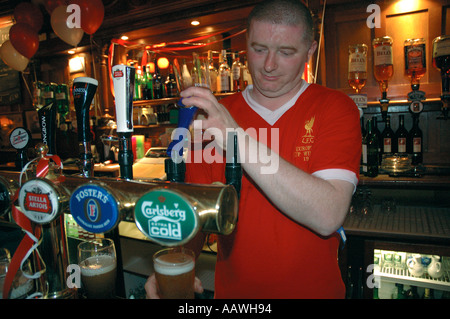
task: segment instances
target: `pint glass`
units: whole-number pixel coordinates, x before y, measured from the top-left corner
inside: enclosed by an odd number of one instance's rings
[[[160,250],[153,255],[154,268],[161,298],[166,299],[194,299],[195,259],[195,255],[193,251],[179,247]]]
[[[114,243],[112,240],[104,238],[81,243],[78,246],[78,262],[80,267],[82,284],[87,298],[92,299],[99,299],[114,298],[117,268],[116,255]]]

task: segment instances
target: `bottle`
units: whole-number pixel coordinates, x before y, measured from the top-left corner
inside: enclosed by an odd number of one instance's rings
[[[411,289],[407,291],[406,295],[407,299],[420,299],[418,294],[417,291],[417,287],[415,286],[411,286]]]
[[[366,164],[367,162],[367,171],[366,176],[371,177],[376,177],[378,174],[378,162],[379,164],[378,147],[379,141],[377,136],[374,131],[374,124],[373,120],[369,119],[368,122],[368,130],[366,135],[367,159]]]
[[[403,288],[404,287],[403,284],[399,284],[397,283],[395,284],[396,288],[396,292],[395,290],[393,294],[393,299],[406,299],[406,296],[404,291]]]
[[[144,78],[142,82],[142,98],[146,100],[151,100],[154,98],[153,85],[153,77],[150,71],[150,66],[148,63],[145,67]]]
[[[158,67],[156,59],[155,60],[155,72],[153,76],[153,90],[154,94],[153,95],[154,99],[160,99],[164,98],[164,85],[162,81],[162,77],[160,73],[159,67]]]
[[[399,127],[395,133],[395,138],[397,146],[397,152],[400,153],[405,153],[407,152],[406,148],[408,132],[404,125],[404,115],[399,115]]]
[[[362,150],[360,164],[361,167],[360,172],[361,173],[365,175],[367,174],[367,131],[364,126],[364,117],[361,117],[361,124],[362,144]],[[368,122],[367,125],[369,124]]]
[[[424,295],[423,294],[423,299],[434,299],[434,294],[433,290],[429,288],[425,288]]]
[[[215,66],[214,65],[213,55],[212,50],[209,50],[208,53],[209,66],[210,82],[210,88],[213,93],[216,93],[217,91],[217,82],[218,72]]]
[[[175,76],[173,71],[173,67],[171,64],[169,67],[169,73],[165,82],[166,96],[169,97],[174,97],[178,96],[177,84],[176,83]]]
[[[233,91],[238,92],[242,91],[243,89],[243,85],[242,64],[240,61],[239,53],[235,52],[234,62],[233,62],[231,70],[233,81]]]
[[[253,85],[252,80],[250,72],[248,68],[248,63],[246,59],[246,57],[244,54],[243,73],[242,71],[243,77],[243,89],[244,89],[249,85]]]
[[[357,44],[353,45],[349,45],[349,52],[348,75],[348,82],[349,86],[355,90],[358,95],[362,88],[366,85],[367,77],[367,53],[368,49],[367,45],[363,44]]]
[[[142,70],[140,66],[137,67],[134,86],[134,91],[133,100],[135,101],[142,100],[142,90],[141,88],[143,76],[142,75]]]
[[[378,122],[376,117],[372,117],[373,125],[373,131],[375,134],[378,140],[378,146],[379,164],[381,164],[382,154],[382,149],[383,141],[382,139],[380,130],[378,128]]]
[[[417,165],[423,163],[423,137],[421,129],[419,127],[419,116],[413,116],[413,126],[409,134],[407,141],[407,152],[412,155],[412,165]]]
[[[225,93],[230,92],[230,68],[227,62],[226,54],[226,50],[222,50],[221,59],[221,63],[219,67],[218,74],[218,91],[221,93]]]
[[[390,116],[387,116],[386,119],[385,123],[385,127],[381,135],[382,141],[383,141],[382,148],[382,154],[391,154],[396,152],[396,146],[394,142],[395,141],[394,134],[394,133],[390,126]]]

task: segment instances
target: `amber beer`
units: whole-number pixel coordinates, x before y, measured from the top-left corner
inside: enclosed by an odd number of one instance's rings
[[[169,248],[161,250],[154,254],[153,259],[156,278],[161,298],[166,299],[194,299],[195,260],[195,256],[192,250],[177,247],[179,248]]]
[[[354,45],[349,45],[349,53],[348,76],[348,83],[358,94],[366,84],[367,78],[367,53],[368,49],[367,45],[363,44],[356,44]]]
[[[87,298],[92,299],[108,299],[114,297],[115,287],[115,281],[117,273],[116,261],[114,257],[106,255],[101,256],[90,257],[80,264],[81,274],[81,278]]]
[[[393,40],[388,36],[383,36],[385,37],[375,38],[372,42],[374,53],[374,76],[380,85],[380,89],[382,93],[387,91],[388,81],[392,78],[393,74],[393,59],[392,46]]]
[[[82,284],[85,294],[88,299],[103,299],[114,298],[115,294],[115,289],[117,270],[116,252],[115,251],[114,242],[110,239],[104,238],[87,242],[83,242],[78,245],[78,262],[80,267]]]

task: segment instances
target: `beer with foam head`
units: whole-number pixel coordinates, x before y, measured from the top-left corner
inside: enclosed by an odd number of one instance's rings
[[[153,257],[155,274],[161,298],[166,299],[194,299],[195,259],[194,253],[190,250],[182,248],[168,248],[157,252]]]
[[[87,298],[92,299],[99,299],[114,298],[115,294],[115,289],[117,270],[117,265],[115,249],[113,241],[109,239],[98,239],[93,241],[80,243],[78,247],[78,260],[81,272],[81,277],[83,288]]]

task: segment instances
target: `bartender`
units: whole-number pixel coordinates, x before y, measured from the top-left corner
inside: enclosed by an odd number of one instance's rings
[[[313,36],[313,21],[309,11],[299,0],[270,0],[259,3],[249,15],[247,33],[247,57],[253,83],[243,91],[218,101],[209,90],[198,87],[191,87],[181,93],[185,106],[198,106],[208,114],[202,122],[202,129],[214,128],[221,131],[214,138],[221,149],[226,150],[226,129],[238,131],[240,156],[244,172],[240,197],[239,219],[233,234],[219,237],[217,260],[215,272],[215,298],[344,298],[345,290],[338,265],[338,249],[340,238],[336,231],[341,227],[348,211],[352,195],[357,185],[361,147],[359,112],[352,100],[342,93],[314,84],[309,84],[302,79],[305,64],[309,61],[318,46]],[[198,183],[224,182],[224,163],[188,163],[186,173],[186,182]],[[158,298],[157,285],[153,274],[145,285],[148,298]],[[189,244],[200,250],[205,238],[198,238]],[[197,279],[195,288],[201,293],[201,284]],[[260,154],[270,154],[271,163],[267,163],[267,158]]]

